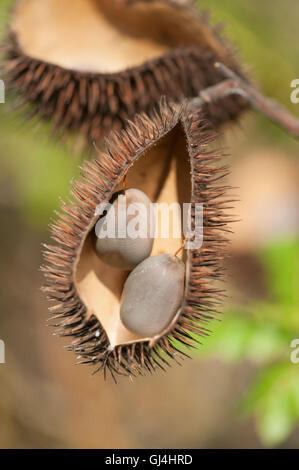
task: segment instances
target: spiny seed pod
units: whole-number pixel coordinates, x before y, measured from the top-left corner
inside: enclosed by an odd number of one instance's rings
[[[96,253],[103,261],[111,266],[121,269],[128,270],[132,269],[149,256],[152,250],[154,230],[154,219],[151,213],[151,202],[144,192],[137,189],[132,188],[127,190],[123,194],[119,194],[111,205],[104,217],[100,218],[95,227],[95,239],[94,244]],[[133,222],[133,226],[130,234],[130,226]]]
[[[200,14],[194,7],[175,0],[140,1],[110,0],[72,0],[71,9],[69,0],[18,0],[13,13],[5,48],[4,76],[7,87],[21,96],[20,107],[29,105],[30,115],[38,114],[53,123],[58,134],[68,131],[76,135],[83,135],[90,141],[100,141],[112,128],[118,132],[125,124],[126,120],[143,111],[149,112],[164,94],[178,103],[185,98],[197,96],[200,91],[223,80],[223,76],[214,66],[215,61],[220,61],[242,76],[236,55],[219,34],[218,29],[209,25],[207,14]],[[207,117],[216,125],[237,117],[246,106],[244,98],[234,96],[225,98],[207,108]]]
[[[121,134],[110,134],[107,151],[99,159],[85,162],[80,180],[75,182],[73,188],[74,200],[67,204],[63,204],[60,218],[52,227],[52,237],[59,245],[47,246],[45,253],[46,265],[42,268],[47,280],[44,290],[50,300],[56,302],[52,309],[58,334],[73,337],[71,348],[80,358],[79,362],[95,365],[94,372],[108,370],[114,378],[117,374],[136,375],[170,364],[169,359],[176,360],[186,354],[179,347],[180,343],[192,347],[199,343],[199,337],[209,334],[207,323],[217,315],[217,305],[223,295],[215,283],[222,276],[222,262],[226,252],[227,240],[225,236],[230,218],[224,211],[229,207],[225,196],[228,188],[221,184],[221,179],[227,172],[227,166],[219,164],[224,156],[215,144],[216,135],[205,122],[200,113],[190,113],[187,106],[179,107],[170,105],[163,101],[158,111],[149,116],[144,114],[138,115]],[[93,232],[99,216],[96,210],[99,204],[110,201],[113,193],[120,189],[124,175],[128,175],[128,180],[133,187],[144,191],[154,203],[190,203],[191,227],[197,236],[203,232],[203,244],[194,246],[183,252],[186,269],[186,279],[182,303],[173,319],[160,334],[150,337],[134,333],[126,328],[120,317],[121,296],[128,273],[108,266],[96,255],[93,244]],[[172,235],[166,238],[157,235],[154,242],[152,255],[176,253],[183,241]],[[197,203],[202,207],[202,226],[196,229]],[[180,218],[176,218],[175,225],[180,224]],[[161,233],[158,226],[156,232]]]
[[[169,326],[182,305],[184,293],[185,264],[174,255],[167,254],[163,254],[147,258],[132,271],[125,282],[121,300],[120,313],[121,320],[127,329],[139,336],[153,338],[160,334]]]

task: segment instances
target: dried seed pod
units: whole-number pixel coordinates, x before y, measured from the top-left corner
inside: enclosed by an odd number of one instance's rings
[[[125,194],[120,193],[115,199],[111,206],[104,217],[100,218],[95,227],[95,251],[102,260],[111,266],[125,270],[131,270],[149,256],[152,250],[154,230],[154,219],[151,213],[151,202],[144,192],[137,189],[132,188],[125,191]],[[131,230],[130,234],[130,224],[132,225]]]
[[[201,114],[190,113],[186,107],[176,107],[163,102],[158,111],[150,116],[141,114],[118,135],[113,133],[109,138],[107,151],[100,159],[85,162],[81,179],[73,184],[74,201],[69,204],[63,204],[60,219],[52,227],[52,237],[59,245],[48,246],[45,254],[46,264],[43,268],[47,279],[44,289],[49,299],[56,302],[52,309],[59,335],[74,337],[71,348],[81,358],[80,362],[93,364],[96,370],[109,370],[113,377],[118,373],[134,375],[169,364],[167,358],[179,359],[179,343],[193,347],[198,341],[198,337],[208,335],[207,322],[217,314],[217,305],[221,296],[218,286],[214,284],[221,276],[227,241],[225,235],[229,218],[225,211],[228,206],[225,197],[227,187],[221,185],[221,179],[228,169],[220,164],[223,155],[215,146],[216,135],[205,123]],[[134,333],[126,328],[120,317],[120,305],[122,292],[128,273],[110,267],[103,263],[95,253],[92,241],[94,227],[98,219],[97,208],[99,204],[109,201],[113,193],[120,189],[125,174],[127,174],[131,185],[145,192],[153,202],[181,204],[191,202],[191,226],[197,236],[201,233],[196,227],[197,203],[203,204],[203,245],[185,251],[186,277],[183,302],[177,313],[164,330],[154,337]],[[158,225],[152,255],[175,253],[183,242],[171,233],[164,239]],[[172,221],[176,227],[182,221],[174,211]]]
[[[154,338],[166,329],[176,315],[183,303],[184,289],[185,265],[180,259],[173,255],[167,254],[163,254],[147,258],[132,271],[125,282],[121,300],[120,315],[121,320],[127,329],[139,336]]]
[[[100,141],[112,128],[118,130],[124,126],[127,119],[142,111],[149,112],[163,94],[178,102],[184,98],[196,96],[200,90],[223,80],[223,76],[214,66],[215,61],[220,61],[241,75],[238,62],[232,50],[209,23],[207,17],[186,3],[167,0],[129,2],[122,0],[72,0],[71,9],[69,0],[18,0],[11,19],[9,36],[6,42],[6,59],[4,64],[5,84],[22,96],[24,104],[31,103],[30,112],[51,120],[58,132],[70,131],[79,135],[84,135],[90,141]],[[239,97],[228,97],[209,107],[207,111],[209,118],[215,125],[236,118],[246,106],[246,101]]]

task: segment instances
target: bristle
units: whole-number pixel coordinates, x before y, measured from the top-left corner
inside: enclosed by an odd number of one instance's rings
[[[74,183],[73,190],[74,200],[69,204],[62,203],[62,214],[51,228],[53,238],[59,246],[45,246],[44,258],[46,263],[43,269],[46,279],[44,290],[50,300],[55,302],[52,312],[55,316],[55,326],[59,335],[73,337],[74,341],[69,348],[74,351],[79,358],[79,363],[92,364],[95,372],[108,370],[115,381],[116,375],[138,375],[148,371],[152,372],[158,367],[164,370],[170,363],[170,359],[180,362],[176,359],[187,355],[177,347],[180,343],[185,347],[196,347],[200,344],[199,337],[204,337],[210,334],[207,324],[219,314],[218,309],[223,296],[223,291],[215,287],[214,283],[223,277],[223,260],[226,255],[228,241],[225,235],[226,226],[232,220],[225,210],[227,203],[225,196],[229,188],[218,184],[228,171],[227,165],[220,167],[215,165],[215,160],[222,159],[222,154],[209,151],[208,145],[214,142],[217,136],[207,125],[200,114],[189,114],[185,106],[179,108],[170,105],[164,100],[157,111],[150,116],[140,115],[130,124],[129,129],[121,132],[119,136],[113,135],[104,158],[84,163],[80,180]],[[127,170],[147,147],[155,143],[172,130],[179,124],[183,125],[191,164],[191,176],[193,180],[192,202],[203,203],[203,229],[204,239],[202,248],[189,252],[189,281],[184,304],[179,318],[175,326],[152,346],[145,342],[124,346],[117,346],[112,352],[109,348],[109,340],[99,321],[94,317],[89,317],[85,307],[76,290],[73,276],[74,262],[78,250],[93,217],[95,204],[109,200],[113,189]],[[192,216],[194,221],[195,215],[194,210]]]
[[[180,48],[174,49],[160,57],[135,68],[112,74],[86,73],[64,69],[56,65],[50,64],[25,55],[18,44],[15,36],[11,34],[7,41],[6,58],[3,71],[8,89],[22,95],[23,100],[20,106],[26,108],[30,104],[29,111],[51,121],[56,135],[62,135],[66,132],[83,134],[88,142],[99,142],[112,130],[118,132],[125,127],[128,119],[132,119],[136,113],[149,112],[164,94],[174,101],[180,103],[183,99],[197,96],[200,91],[221,81],[223,77],[213,64],[219,59],[214,53],[203,51],[198,47]],[[206,116],[215,126],[236,119],[247,106],[246,102],[243,98],[234,96],[225,98],[215,105],[207,106],[205,110]]]

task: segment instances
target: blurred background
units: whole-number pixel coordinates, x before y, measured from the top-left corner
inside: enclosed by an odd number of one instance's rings
[[[6,105],[0,105],[0,278],[0,338],[6,343],[6,364],[0,364],[0,448],[262,448],[266,447],[297,448],[299,443],[299,366],[290,362],[291,341],[299,336],[299,147],[296,141],[262,117],[253,112],[243,119],[240,127],[229,128],[223,140],[231,149],[232,174],[230,183],[238,188],[235,193],[240,202],[236,204],[235,214],[242,220],[234,225],[227,281],[228,297],[222,322],[211,325],[214,333],[183,367],[174,366],[167,372],[130,381],[124,378],[116,387],[111,380],[105,381],[101,375],[91,377],[89,367],[74,365],[74,355],[65,350],[63,340],[55,338],[46,326],[48,304],[40,290],[43,279],[39,269],[41,262],[41,243],[49,241],[48,224],[59,204],[59,197],[68,195],[71,180],[76,174],[82,157],[70,156],[66,146],[50,140],[47,126],[33,127],[7,113]],[[233,40],[245,62],[265,93],[278,99],[299,117],[299,105],[290,103],[291,81],[299,77],[299,44],[298,37],[299,3],[292,0],[197,0],[199,6],[212,9],[214,20],[227,23],[226,34]],[[12,1],[1,0],[0,17],[2,35]]]

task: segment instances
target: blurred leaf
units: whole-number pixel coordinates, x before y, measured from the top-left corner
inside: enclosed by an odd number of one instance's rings
[[[284,240],[265,247],[261,254],[261,258],[265,265],[272,290],[275,295],[276,300],[282,304],[291,307],[299,306],[299,239],[294,240]]]
[[[289,344],[292,336],[265,322],[257,320],[254,316],[252,316],[238,312],[236,313],[225,314],[223,321],[220,325],[215,322],[211,326],[213,333],[210,337],[204,340],[204,346],[200,353],[203,355],[209,355],[218,356],[225,360],[234,362],[245,358],[249,358],[256,363],[264,363],[272,359],[277,356],[279,357],[288,350]]]
[[[17,203],[26,219],[35,225],[44,228],[48,223],[53,214],[54,209],[59,209],[59,197],[63,198],[68,195],[72,178],[78,174],[79,159],[68,151],[66,146],[50,138],[49,131],[45,125],[39,126],[38,130],[33,125],[26,129],[18,129],[19,124],[17,118],[12,122],[0,114],[1,131],[0,136],[0,150],[1,154],[0,167],[0,178],[4,178],[4,184],[8,177],[12,184],[17,199]],[[12,138],[12,131],[13,127],[18,138]]]
[[[267,403],[259,415],[257,422],[258,431],[261,438],[265,445],[273,446],[277,445],[285,440],[291,432],[296,422],[297,418],[293,408],[292,397],[287,396],[279,396],[270,400]]]
[[[241,405],[241,411],[247,415],[252,413],[256,416],[258,431],[265,445],[273,446],[285,440],[296,424],[299,418],[299,384],[298,380],[299,374],[299,368],[293,364],[284,362],[272,365],[267,369],[261,371]]]
[[[252,334],[247,350],[247,357],[253,361],[257,363],[264,363],[270,360],[277,355],[284,351],[287,345],[287,342],[282,333],[277,329],[269,325],[260,325],[260,328],[256,328]]]
[[[199,352],[205,355],[220,356],[222,359],[230,361],[237,361],[244,357],[250,337],[252,332],[252,328],[249,322],[244,318],[232,315],[225,317],[221,323],[213,322],[209,328],[213,331],[212,335],[204,340],[204,348]]]

